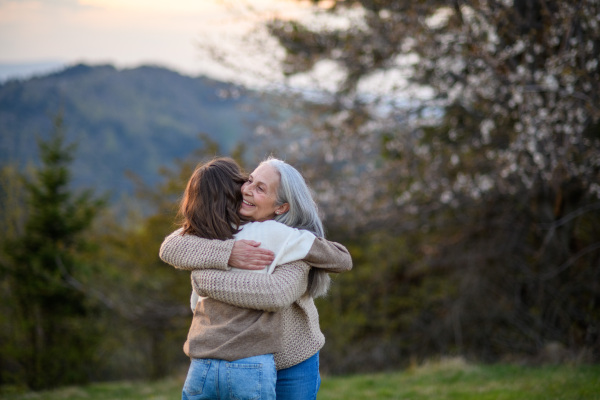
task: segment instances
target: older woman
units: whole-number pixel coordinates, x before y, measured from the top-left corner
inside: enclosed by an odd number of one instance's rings
[[[319,269],[309,269],[306,264],[297,262],[277,267],[271,275],[227,272],[229,262],[235,267],[245,267],[238,256],[233,257],[236,241],[210,241],[191,235],[173,234],[166,238],[161,248],[161,259],[177,267],[185,269],[198,269],[192,273],[194,288],[201,294],[230,305],[264,311],[278,311],[280,328],[277,332],[282,345],[274,355],[277,368],[277,399],[314,399],[319,388],[318,353],[324,343],[324,337],[319,328],[318,314],[312,298],[326,293],[329,285],[328,272],[339,272],[351,269],[351,259],[343,246],[324,240],[322,224],[318,216],[316,206],[302,177],[294,168],[279,160],[269,159],[259,165],[242,186],[243,201],[239,212],[241,216],[257,221],[275,220],[294,227],[309,230],[318,237],[306,252],[303,259]],[[247,343],[251,348],[255,343]]]

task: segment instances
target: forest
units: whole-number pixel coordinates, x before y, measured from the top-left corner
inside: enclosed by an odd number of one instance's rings
[[[329,239],[344,243],[352,254],[354,270],[335,277],[329,296],[317,300],[321,326],[327,341],[321,353],[321,371],[333,374],[400,369],[437,356],[458,356],[484,363],[598,363],[600,359],[600,162],[600,5],[595,1],[438,1],[343,0],[322,2],[323,8],[311,21],[273,19],[267,28],[287,52],[281,68],[291,77],[332,63],[344,73],[336,88],[310,100],[301,93],[281,92],[260,96],[265,106],[244,133],[227,145],[213,139],[222,127],[214,126],[186,147],[195,149],[165,161],[152,181],[129,174],[134,189],[125,205],[85,182],[72,184],[81,150],[72,133],[68,107],[49,116],[44,135],[37,143],[37,162],[24,167],[3,158],[0,185],[0,290],[4,300],[0,306],[0,385],[19,385],[37,389],[82,382],[127,379],[157,379],[188,368],[182,349],[191,318],[188,304],[190,276],[161,262],[157,251],[164,237],[173,230],[177,203],[194,166],[217,155],[232,156],[249,171],[267,154],[280,156],[300,170],[314,190]],[[367,83],[378,76],[382,82],[374,92]],[[345,25],[327,25],[335,17],[351,21]],[[98,130],[98,140],[109,140],[106,131]]]

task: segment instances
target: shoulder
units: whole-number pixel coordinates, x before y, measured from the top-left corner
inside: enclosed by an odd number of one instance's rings
[[[293,231],[297,231],[298,229],[288,226],[280,222],[273,220],[269,220],[261,222],[256,222],[254,223],[259,224],[265,229],[271,229],[282,230]]]
[[[254,222],[250,222],[243,225],[242,228],[243,231],[264,231],[275,232],[288,233],[296,231],[300,231],[298,229],[290,227],[282,223],[272,220],[266,220],[268,221]]]

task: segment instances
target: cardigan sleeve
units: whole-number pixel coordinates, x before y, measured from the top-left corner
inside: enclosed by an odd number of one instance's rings
[[[260,274],[249,272],[238,272],[214,270],[197,270],[192,272],[192,283],[195,290],[198,294],[240,307],[268,311],[278,311],[291,305],[306,293],[308,284],[308,273],[311,267],[301,260],[277,266],[272,274]]]
[[[208,268],[222,270],[229,270],[228,262],[235,240],[231,239],[227,240],[209,239],[202,238],[194,235],[182,235],[182,229],[180,228],[166,237],[161,245],[159,255],[162,261],[169,264],[178,269],[191,270]]]
[[[193,235],[181,235],[182,229],[178,229],[165,238],[160,248],[159,256],[165,262],[179,269],[189,270],[202,269],[212,269],[229,270],[228,262],[235,240],[216,240],[206,239]],[[338,273],[352,270],[352,259],[347,249],[341,244],[317,237],[304,259],[311,267],[323,269],[332,273]]]
[[[339,273],[348,271],[352,269],[352,259],[350,254],[346,247],[338,243],[327,240],[323,238],[316,238],[312,246],[303,261],[307,262],[310,266],[321,269],[333,273]]]

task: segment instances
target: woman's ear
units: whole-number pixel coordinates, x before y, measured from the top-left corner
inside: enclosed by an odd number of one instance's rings
[[[278,216],[279,215],[286,213],[288,210],[289,212],[289,203],[285,203],[280,206],[277,207],[275,212]]]

